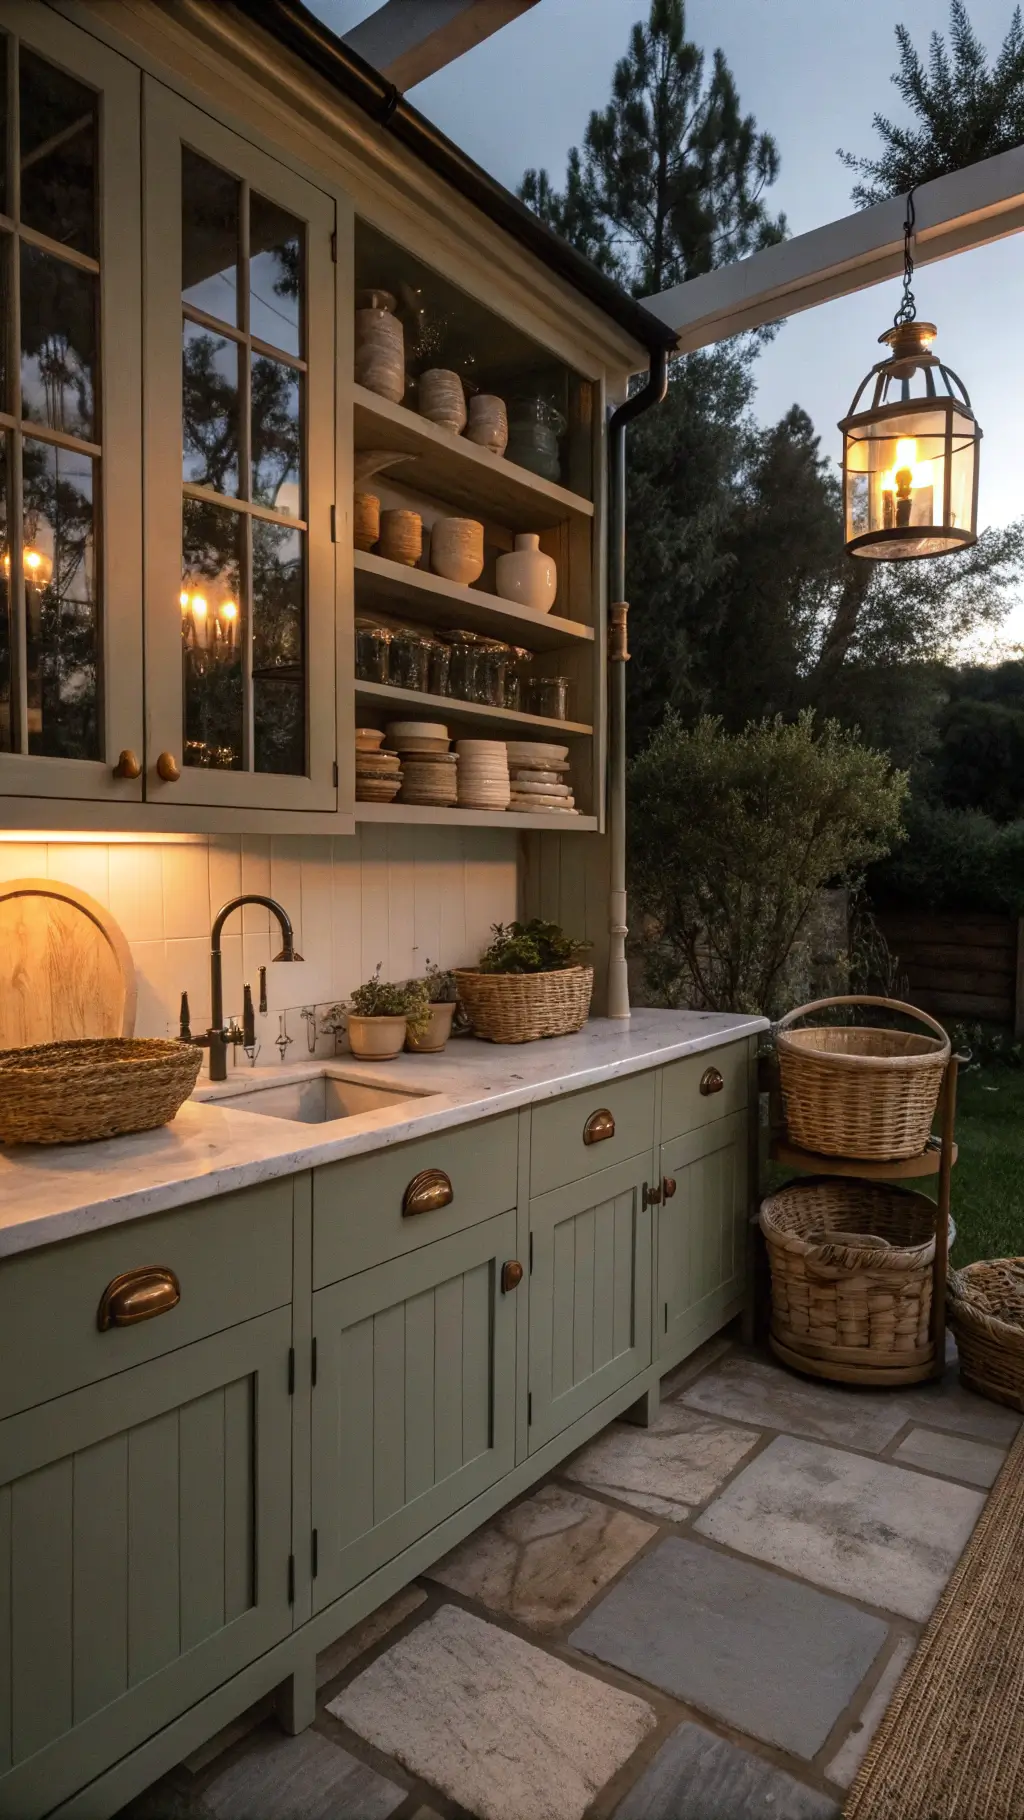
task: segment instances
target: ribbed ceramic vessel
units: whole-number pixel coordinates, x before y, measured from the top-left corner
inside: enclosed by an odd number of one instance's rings
[[[467,413],[464,389],[459,375],[453,371],[439,368],[426,371],[420,377],[418,383],[418,407],[421,415],[454,435],[460,434],[467,424]]]
[[[496,563],[496,591],[501,598],[540,612],[549,612],[554,604],[557,592],[557,568],[555,560],[540,550],[539,534],[524,533],[515,535],[514,550],[499,557]]]
[[[356,549],[366,552],[372,550],[380,536],[380,502],[378,497],[370,493],[356,492],[354,496],[353,529],[353,540]]]
[[[377,394],[397,403],[402,401],[405,390],[404,330],[401,323],[394,314],[395,298],[384,290],[359,293],[355,315],[355,343],[354,374],[356,382]]]
[[[422,551],[422,521],[419,514],[405,509],[389,509],[380,514],[379,553],[390,560],[414,567],[419,561]]]
[[[473,396],[469,401],[468,414],[468,423],[465,433],[468,440],[498,455],[503,455],[508,442],[509,429],[505,401],[498,396],[480,393]]]
[[[464,585],[470,585],[478,579],[484,568],[484,535],[482,522],[468,518],[451,517],[436,519],[430,532],[430,564],[434,572],[449,580]]]

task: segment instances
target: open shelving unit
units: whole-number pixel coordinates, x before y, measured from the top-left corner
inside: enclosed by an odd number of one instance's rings
[[[385,706],[391,718],[415,719],[422,715],[444,717],[447,722],[469,722],[482,738],[487,736],[482,729],[494,729],[496,734],[504,730],[512,737],[527,738],[535,735],[538,740],[550,741],[554,735],[589,738],[593,733],[592,725],[536,716],[507,708],[496,708],[455,698],[402,689],[392,685],[356,681],[356,699],[358,703]],[[466,737],[473,737],[473,732],[467,731]]]
[[[412,568],[357,549],[354,555],[356,608],[375,607],[397,612],[427,625],[463,628],[512,643],[526,644],[535,651],[553,650],[577,643],[594,643],[593,627],[555,614],[546,614],[506,601],[499,596],[475,587],[462,586],[420,568]]]

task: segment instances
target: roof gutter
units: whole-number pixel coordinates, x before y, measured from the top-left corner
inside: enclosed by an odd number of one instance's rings
[[[464,153],[415,108],[376,69],[324,25],[298,0],[236,0],[236,10],[267,32],[392,135],[466,199],[655,356],[676,349],[677,333],[624,291]]]

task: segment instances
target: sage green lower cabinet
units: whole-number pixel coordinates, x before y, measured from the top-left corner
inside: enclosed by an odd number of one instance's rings
[[[658,1211],[657,1354],[666,1365],[684,1357],[695,1340],[734,1316],[746,1292],[749,1197],[748,1113],[740,1111],[675,1139],[661,1146],[662,1179],[675,1180],[675,1194],[663,1199]]]
[[[533,1199],[530,1205],[531,1265],[529,1280],[529,1451],[534,1452],[651,1363],[651,1210],[644,1206],[643,1185],[652,1178],[650,1152]]]
[[[291,1416],[287,1376],[292,1314],[285,1307],[0,1422],[0,1816],[21,1820],[45,1813],[289,1633]]]
[[[501,1292],[502,1265],[515,1257],[516,1215],[512,1210],[315,1293],[312,1307],[318,1369],[312,1395],[312,1503],[316,1558],[313,1608],[319,1611],[507,1473],[514,1465],[515,1292]]]

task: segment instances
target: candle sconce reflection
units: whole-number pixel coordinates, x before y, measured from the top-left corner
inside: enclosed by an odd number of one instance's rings
[[[240,620],[238,603],[231,599],[218,602],[212,610],[204,594],[183,589],[179,598],[182,617],[182,631],[183,643],[187,651],[204,654],[215,659],[220,656],[234,658],[238,646],[240,631]]]

